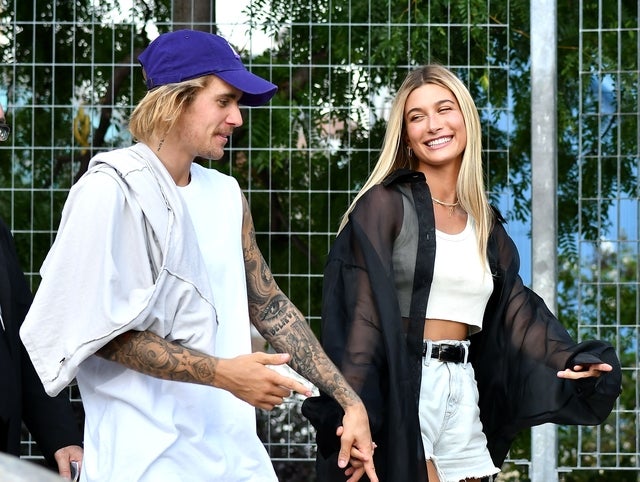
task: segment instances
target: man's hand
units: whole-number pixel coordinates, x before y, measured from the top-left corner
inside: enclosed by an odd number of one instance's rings
[[[83,448],[76,445],[72,445],[58,449],[54,454],[54,457],[58,466],[58,471],[60,476],[67,479],[71,479],[71,461],[75,461],[79,462],[79,466],[81,469],[83,457]]]
[[[269,410],[283,402],[284,398],[290,396],[292,390],[309,397],[312,390],[298,381],[278,373],[266,365],[283,365],[290,361],[290,355],[286,353],[271,354],[263,353],[254,353],[227,359],[219,358],[184,347],[178,343],[167,340],[149,331],[129,331],[115,338],[96,353],[103,358],[120,363],[126,367],[148,375],[163,379],[211,386],[227,390],[237,397],[256,407]]]
[[[269,410],[283,403],[285,398],[290,396],[292,391],[308,396],[312,395],[311,390],[301,383],[293,379],[282,375],[271,369],[266,365],[282,365],[289,361],[290,355],[284,353],[270,354],[258,352],[229,359],[220,358],[218,361],[214,385],[228,391],[237,397],[258,408]]]
[[[575,379],[591,377],[597,377],[601,376],[602,372],[609,372],[612,370],[612,366],[606,363],[599,363],[595,364],[588,364],[576,365],[571,369],[566,369],[557,373],[558,378]]]
[[[367,413],[364,404],[360,403],[346,408],[343,420],[343,425],[337,428],[336,434],[340,437],[341,448],[338,457],[338,466],[341,468],[346,468],[345,475],[350,476],[347,482],[357,482],[366,473],[371,482],[378,482],[373,459],[373,453],[375,446],[374,442],[372,441]]]

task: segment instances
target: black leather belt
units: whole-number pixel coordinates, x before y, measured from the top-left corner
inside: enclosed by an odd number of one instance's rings
[[[467,348],[461,344],[433,343],[431,347],[431,352],[430,357],[437,360],[445,362],[461,363],[465,361]],[[424,342],[423,347],[423,357],[427,355],[428,342]]]

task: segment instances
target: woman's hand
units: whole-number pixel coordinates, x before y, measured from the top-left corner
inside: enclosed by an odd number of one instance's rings
[[[599,377],[604,372],[608,372],[612,371],[612,366],[606,363],[597,363],[595,364],[582,364],[574,365],[573,369],[569,368],[558,372],[557,375],[559,378],[570,379],[576,379],[592,377]]]

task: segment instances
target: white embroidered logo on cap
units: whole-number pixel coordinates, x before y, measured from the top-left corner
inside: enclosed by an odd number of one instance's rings
[[[240,60],[240,56],[229,42],[225,40],[226,42],[229,47],[234,55],[236,59]]]

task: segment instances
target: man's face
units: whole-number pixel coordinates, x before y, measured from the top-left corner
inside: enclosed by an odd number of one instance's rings
[[[4,142],[4,141],[8,140],[11,131],[10,126],[7,125],[5,121],[5,117],[4,112],[2,108],[2,106],[0,106],[0,142]]]
[[[198,156],[209,159],[219,159],[223,156],[224,148],[235,128],[243,124],[238,102],[243,93],[216,76],[212,76],[209,84],[199,92],[193,102],[183,113],[178,123],[180,148],[194,158]]]

